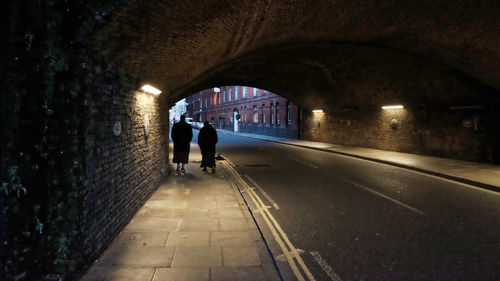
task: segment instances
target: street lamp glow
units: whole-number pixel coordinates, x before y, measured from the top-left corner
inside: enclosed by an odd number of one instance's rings
[[[405,107],[402,105],[389,105],[387,106],[383,106],[380,108],[385,109],[402,109]]]
[[[315,109],[311,111],[314,113],[323,113],[323,110],[321,109]]]
[[[141,91],[142,90],[145,92],[150,93],[155,95],[159,95],[162,91],[161,91],[158,89],[148,84],[145,84],[145,85],[141,87]]]
[[[214,92],[218,93],[216,92],[220,92],[220,88],[216,87],[213,88]]]

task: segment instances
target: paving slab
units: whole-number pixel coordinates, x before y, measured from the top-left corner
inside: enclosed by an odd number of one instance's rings
[[[114,281],[129,280],[133,281],[194,280],[280,280],[278,272],[246,204],[222,164],[215,175],[202,172],[198,165],[188,165],[186,175],[173,172],[170,176],[138,211],[129,223],[81,279],[85,281]],[[192,148],[191,158],[198,162],[201,157],[198,151]]]
[[[206,281],[210,281],[210,272],[209,268],[158,268],[154,276],[153,281]],[[211,280],[217,280],[216,278]]]
[[[213,186],[211,190],[212,193],[217,194],[233,194],[234,191],[230,185],[224,185],[220,186]]]
[[[222,252],[221,247],[177,247],[176,249],[174,258],[171,267],[207,267],[222,266]]]
[[[225,208],[238,208],[240,206],[239,203],[240,202],[232,201],[216,201],[216,208],[220,208],[218,209]]]
[[[216,202],[215,201],[205,200],[189,199],[191,200],[186,200],[186,209],[213,209],[217,208]]]
[[[80,281],[138,281],[151,280],[155,272],[155,268],[133,268],[111,267],[96,267],[91,268],[87,273]]]
[[[187,219],[183,219],[180,227],[180,231],[204,231],[211,232],[219,230],[218,223],[217,219],[200,218],[189,218]]]
[[[231,202],[237,201],[235,196],[232,194],[214,193],[212,196],[212,200],[218,202],[230,201]]]
[[[254,241],[251,236],[251,234],[247,231],[242,231],[238,232],[215,232],[211,233],[210,241],[210,245],[215,246],[250,246],[254,245]]]
[[[252,228],[248,225],[250,224],[246,219],[242,218],[238,218],[236,219],[219,219],[219,224],[221,231],[246,231]],[[254,224],[255,226],[255,224],[252,220],[252,224]]]
[[[151,217],[166,218],[172,218],[174,217],[175,209],[153,209],[145,207],[142,207],[137,214],[138,215],[143,215]]]
[[[169,200],[149,200],[145,203],[144,207],[148,208],[157,209],[182,209],[186,208],[186,202],[183,200],[167,199]]]
[[[178,209],[180,210],[176,210],[174,214],[174,218],[205,218],[209,216],[209,209]]]
[[[133,246],[154,247],[163,247],[166,241],[169,234],[168,232],[122,232],[112,243],[113,247],[128,247]]]
[[[211,269],[211,280],[226,281],[265,281],[269,280],[264,271],[263,267],[216,267]]]
[[[218,209],[210,210],[210,217],[214,219],[227,219],[244,218],[243,214],[239,208],[222,208]]]
[[[261,261],[259,257],[258,251],[256,247],[223,247],[224,265],[225,267],[248,266],[257,266],[261,264]]]
[[[142,267],[167,267],[171,265],[175,250],[175,247],[112,247],[106,251],[99,262],[100,265],[109,266],[119,266]]]
[[[154,217],[146,215],[138,215],[132,219],[125,229],[125,231],[174,231],[178,229],[180,223],[180,219],[171,219],[158,217]]]
[[[166,246],[209,246],[209,231],[205,232],[173,232],[170,234],[166,243]]]

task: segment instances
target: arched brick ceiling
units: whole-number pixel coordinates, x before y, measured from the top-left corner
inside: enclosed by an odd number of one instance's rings
[[[165,92],[164,97],[172,102],[202,88],[222,83],[240,82],[280,90],[292,90],[290,83],[297,83],[303,86],[320,83],[323,88],[342,84],[341,79],[350,79],[363,74],[363,62],[387,68],[387,73],[397,73],[401,67],[409,75],[420,75],[411,71],[412,65],[420,65],[415,61],[454,69],[493,88],[497,93],[500,87],[500,22],[498,15],[500,8],[500,1],[494,0],[419,0],[380,1],[324,0],[252,1],[248,0],[228,1],[221,0],[191,1],[138,0],[124,4],[113,12],[110,21],[94,32],[89,40],[90,45],[110,59],[117,61],[127,70],[156,85]],[[316,72],[324,79],[319,82]],[[422,66],[420,70],[428,69]]]

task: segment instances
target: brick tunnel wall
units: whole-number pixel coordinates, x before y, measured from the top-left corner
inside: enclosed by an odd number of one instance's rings
[[[122,78],[114,80],[114,84],[104,84],[99,92],[86,94],[85,103],[88,112],[85,136],[87,154],[85,159],[87,180],[84,185],[83,229],[85,258],[95,259],[101,252],[126,225],[131,218],[157,188],[163,178],[168,175],[168,110],[158,97],[138,91],[136,86]],[[102,75],[99,70],[95,75]]]
[[[500,162],[500,136],[499,95],[497,90],[450,66],[425,58],[381,47],[355,44],[309,44],[271,48],[230,62],[225,66],[207,75],[206,80],[214,79],[223,85],[235,80],[240,84],[250,84],[276,93],[289,99],[303,109],[300,137],[308,140],[353,146],[357,146],[483,162]],[[382,105],[400,104],[406,107],[401,110],[381,110]],[[324,109],[324,114],[312,115],[312,109]],[[389,125],[392,119],[398,120],[398,126],[394,129]]]
[[[5,49],[0,56],[2,68],[0,114],[0,211],[0,280],[74,280],[79,271],[93,262],[159,185],[162,178],[167,175],[168,145],[168,103],[160,98],[137,92],[142,82],[141,75],[126,72],[118,65],[89,50],[82,42],[95,23],[95,15],[105,15],[111,1],[70,1],[33,2],[20,0],[6,3]],[[120,135],[116,136],[113,130],[117,120],[121,125]],[[148,137],[143,134],[147,127]]]
[[[428,111],[411,108],[383,110],[379,108],[354,108],[350,109],[341,109],[335,112],[319,113],[304,112],[301,132],[304,139],[343,145],[364,147],[395,151],[412,153],[474,161],[494,162],[494,143],[484,138],[483,130],[479,113],[472,111]],[[463,122],[465,118],[472,121],[471,127],[464,127]],[[390,126],[393,120],[397,120],[397,127]]]
[[[489,121],[495,109],[485,112],[449,112],[448,108],[463,105],[499,104],[498,53],[494,51],[498,43],[497,1],[451,1],[447,0],[405,1],[312,1],[308,0],[282,1],[207,1],[203,5],[196,1],[175,1],[169,2],[150,0],[124,5],[109,18],[109,23],[95,32],[89,42],[91,47],[117,62],[129,71],[143,74],[149,81],[167,93],[173,101],[210,87],[228,85],[249,85],[272,91],[283,96],[304,108],[311,109],[315,98],[328,107],[331,123],[320,130],[303,130],[301,135],[308,139],[351,145],[356,145],[469,160],[491,162],[494,154],[498,162],[498,153],[489,151],[491,144],[498,139],[494,122]],[[396,130],[385,131],[383,118],[368,109],[397,101],[408,106],[407,116]],[[486,97],[481,89],[472,89],[467,85],[456,86],[461,78],[475,80],[493,89],[497,98]],[[337,114],[344,106],[336,101],[346,101],[345,106],[359,108],[347,117]],[[482,120],[473,129],[460,127],[464,119],[478,119]],[[454,80],[452,72],[461,72],[464,77]],[[348,126],[341,125],[340,120],[349,120]],[[380,98],[374,100],[374,92]]]
[[[390,64],[391,60],[406,62],[393,71],[380,66],[354,65],[353,69],[363,69],[353,74],[349,72],[336,74],[336,78],[343,82],[337,84],[335,92],[319,91],[310,97],[308,109],[303,111],[301,122],[301,137],[310,140],[352,146],[356,146],[458,159],[472,161],[500,163],[499,141],[500,115],[498,111],[498,92],[493,89],[466,77],[448,67],[430,62],[406,59],[396,56],[388,56],[386,62]],[[405,109],[381,109],[385,105],[403,105]],[[323,109],[325,113],[311,113],[314,106]],[[391,126],[391,122],[398,122],[395,126]],[[351,79],[341,79],[348,75]]]

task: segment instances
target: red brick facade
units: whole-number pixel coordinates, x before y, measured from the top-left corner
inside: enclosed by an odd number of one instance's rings
[[[219,129],[234,130],[234,123],[235,115],[239,116],[238,125],[238,131],[290,137],[294,138],[298,138],[298,106],[284,98],[268,91],[252,87],[242,86],[225,86],[220,88],[220,92],[215,92],[213,88],[208,89],[194,94],[186,98],[187,104],[187,116],[199,122],[208,121]]]

